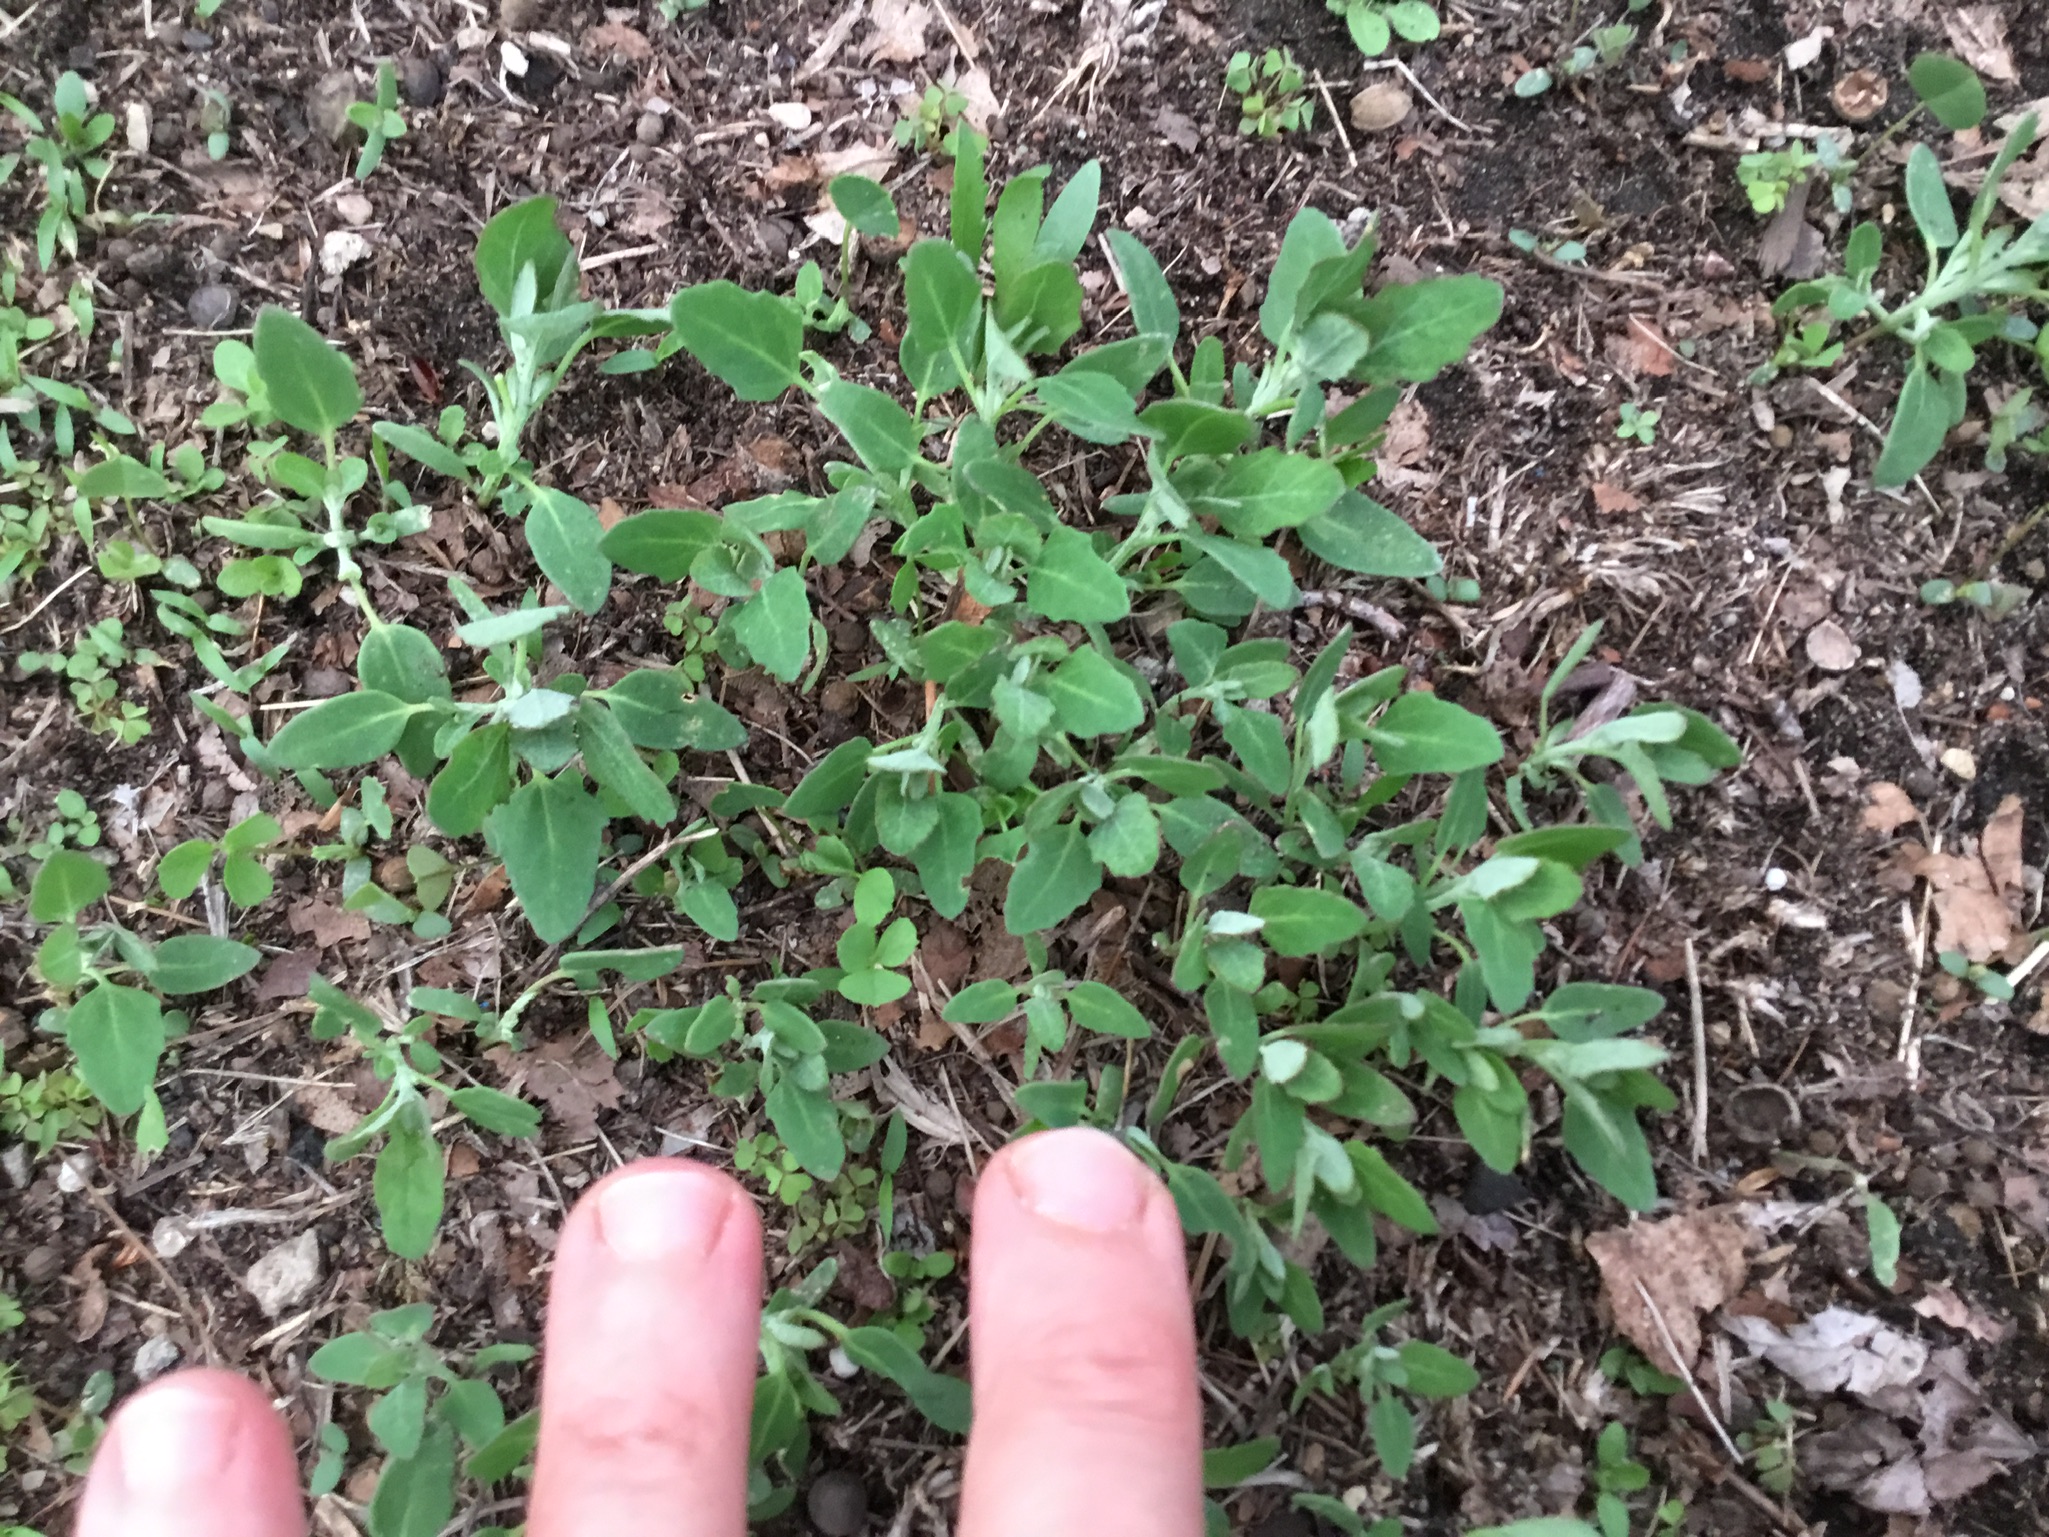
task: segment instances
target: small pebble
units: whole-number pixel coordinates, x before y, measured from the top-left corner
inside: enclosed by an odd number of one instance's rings
[[[277,25],[281,18],[281,11],[275,0],[261,0],[258,10],[262,20],[271,25]]]
[[[1462,1203],[1468,1212],[1476,1216],[1494,1215],[1509,1210],[1532,1198],[1529,1189],[1519,1177],[1482,1165],[1474,1174],[1462,1198]]]
[[[1835,1133],[1824,1128],[1817,1128],[1809,1133],[1807,1140],[1808,1151],[1814,1156],[1827,1158],[1836,1156],[1840,1149],[1840,1139]]]
[[[813,1481],[807,1496],[807,1511],[814,1526],[825,1537],[854,1537],[866,1528],[868,1499],[859,1478],[842,1470],[824,1473]]]
[[[416,108],[431,108],[440,102],[443,90],[443,78],[440,70],[433,60],[421,57],[412,57],[400,61],[397,70],[399,88],[402,97],[407,104]]]
[[[97,55],[94,45],[88,42],[75,45],[67,54],[67,68],[82,74],[92,73],[96,67]]]
[[[635,136],[639,143],[650,146],[658,144],[662,141],[665,131],[665,124],[662,115],[649,111],[641,114],[636,123]]]
[[[68,1155],[60,1161],[57,1171],[57,1186],[62,1194],[76,1194],[86,1189],[96,1161],[88,1151]]]
[[[1962,1143],[1962,1154],[1965,1162],[1975,1168],[1988,1168],[1997,1162],[1997,1150],[1989,1141],[1980,1137],[1969,1137]]]
[[[1779,1145],[1799,1130],[1801,1118],[1797,1101],[1782,1087],[1769,1083],[1745,1084],[1731,1092],[1724,1101],[1724,1118],[1731,1132],[1741,1141],[1758,1145]]]
[[[17,1189],[25,1189],[33,1180],[33,1169],[28,1144],[18,1141],[11,1144],[4,1153],[0,1153],[0,1169],[3,1169],[10,1183]]]
[[[221,284],[207,284],[194,291],[187,303],[188,316],[196,328],[207,331],[220,331],[228,328],[234,320],[240,302],[234,289]]]
[[[1966,1180],[1964,1187],[1965,1199],[1970,1206],[1979,1210],[1994,1210],[2000,1203],[2000,1191],[1991,1181],[1979,1178]]]
[[[1918,1201],[1931,1202],[1941,1199],[1947,1193],[1948,1181],[1941,1171],[1926,1164],[1917,1164],[1910,1170],[1906,1183],[1909,1195]]]
[[[62,1257],[57,1249],[49,1245],[39,1245],[30,1249],[21,1261],[21,1273],[25,1281],[33,1285],[45,1283],[59,1274],[63,1267]]]
[[[325,1271],[317,1232],[309,1230],[278,1244],[255,1262],[244,1277],[244,1285],[267,1317],[277,1319],[312,1296],[320,1284]]]
[[[206,53],[212,51],[216,43],[213,35],[203,30],[187,28],[182,32],[182,43],[186,50],[193,53]]]
[[[165,1335],[156,1335],[145,1340],[134,1356],[132,1369],[138,1383],[145,1384],[162,1375],[177,1365],[182,1355],[178,1346]]]
[[[184,138],[184,129],[181,123],[172,117],[161,115],[154,118],[150,127],[150,146],[158,154],[167,156],[173,153],[182,145]]]
[[[1350,116],[1354,127],[1366,132],[1384,132],[1397,126],[1409,116],[1413,104],[1408,92],[1393,80],[1381,80],[1370,84],[1355,95],[1350,102]]]
[[[532,30],[539,23],[542,7],[541,0],[500,0],[500,20],[502,28],[509,32],[523,32]]]
[[[307,121],[315,135],[340,144],[354,129],[346,110],[358,99],[357,83],[352,72],[344,69],[332,71],[320,77],[309,90],[306,101]]]

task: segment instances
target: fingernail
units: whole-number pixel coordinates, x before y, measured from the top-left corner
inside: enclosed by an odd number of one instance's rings
[[[1091,1232],[1110,1233],[1129,1226],[1141,1216],[1151,1184],[1140,1161],[1113,1138],[1093,1129],[1073,1128],[1040,1133],[1018,1144],[1009,1161],[1010,1172],[1025,1204],[1046,1220]]]
[[[601,1236],[614,1254],[625,1261],[637,1263],[674,1258],[685,1254],[708,1255],[716,1245],[732,1203],[729,1185],[708,1171],[671,1166],[628,1174],[608,1184],[599,1196],[598,1214]]]
[[[123,1409],[117,1421],[116,1442],[121,1485],[131,1501],[146,1505],[177,1498],[214,1483],[235,1457],[240,1432],[234,1404],[205,1389],[170,1384],[138,1397]]]

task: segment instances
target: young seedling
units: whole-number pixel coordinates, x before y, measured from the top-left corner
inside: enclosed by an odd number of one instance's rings
[[[77,73],[68,70],[59,76],[53,94],[54,131],[46,129],[43,119],[16,98],[0,92],[0,106],[12,114],[31,135],[22,153],[41,168],[44,184],[44,210],[35,228],[39,267],[47,272],[60,251],[74,260],[79,255],[78,221],[88,219],[95,194],[111,172],[111,158],[101,152],[117,126],[112,113],[94,113],[85,83]],[[6,183],[15,168],[16,156],[0,157],[0,184]],[[87,193],[87,178],[93,182],[92,194]]]
[[[1614,69],[1627,55],[1639,35],[1636,27],[1626,22],[1619,22],[1612,25],[1595,28],[1550,67],[1538,66],[1525,71],[1512,83],[1513,94],[1520,98],[1533,98],[1548,92],[1559,79],[1570,82],[1597,77]],[[1633,14],[1647,8],[1650,0],[1629,0],[1628,9]]]
[[[391,62],[385,59],[378,64],[374,100],[350,103],[346,111],[347,120],[362,132],[364,141],[353,175],[359,183],[367,180],[381,164],[387,144],[392,140],[403,137],[407,130],[399,105],[397,74]]]
[[[1765,383],[1784,367],[1831,368],[1847,354],[1884,335],[1899,339],[1912,353],[1872,479],[1882,488],[1906,484],[1932,460],[1966,411],[1967,379],[1985,348],[1999,342],[2019,350],[2030,362],[2049,358],[2049,336],[2028,313],[2049,291],[2049,214],[2021,230],[1991,225],[2004,177],[2037,140],[2038,117],[2029,112],[2014,125],[1991,162],[1964,224],[1959,226],[1940,162],[1931,146],[1917,142],[1906,157],[1905,202],[1926,251],[1926,273],[1918,291],[1895,300],[1880,282],[1884,236],[1877,223],[1857,224],[1847,239],[1843,273],[1796,284],[1774,303],[1774,315],[1791,321],[1779,351],[1752,379]],[[1908,74],[1924,108],[1952,132],[1977,126],[1986,111],[1983,87],[1967,66],[1941,55],[1921,55]],[[1862,323],[1846,340],[1835,340],[1836,326]],[[2014,440],[2010,432],[1993,450],[2000,452]],[[1800,319],[1820,309],[1823,319]]]
[[[1662,413],[1655,409],[1638,407],[1634,402],[1623,402],[1620,407],[1616,436],[1626,440],[1633,439],[1642,446],[1655,445],[1657,429]]]
[[[2029,588],[1995,581],[1975,581],[1960,583],[1938,578],[1925,581],[1919,590],[1921,601],[1935,607],[1962,604],[1979,610],[1989,619],[1996,621],[2010,617],[2034,596]]]
[[[1269,48],[1257,57],[1244,49],[1234,54],[1226,65],[1226,90],[1239,98],[1239,134],[1273,140],[1283,133],[1309,128],[1313,118],[1314,102],[1306,87],[1305,77],[1290,50]],[[1378,8],[1368,5],[1363,10],[1378,17]]]
[[[1417,1339],[1389,1346],[1376,1339],[1380,1331],[1408,1310],[1408,1303],[1396,1302],[1374,1310],[1359,1325],[1360,1341],[1308,1371],[1298,1384],[1290,1406],[1296,1410],[1313,1393],[1337,1394],[1343,1388],[1355,1389],[1367,1410],[1368,1428],[1376,1456],[1390,1479],[1404,1480],[1413,1465],[1417,1448],[1416,1419],[1405,1398],[1439,1401],[1465,1396],[1476,1388],[1480,1378],[1469,1363],[1438,1346]]]
[[[1440,35],[1441,23],[1437,11],[1425,0],[1325,0],[1328,11],[1344,18],[1352,40],[1364,56],[1375,59],[1388,51],[1395,37],[1417,44],[1433,41]]]
[[[130,648],[120,619],[111,616],[95,621],[75,637],[70,653],[22,651],[15,662],[23,678],[45,671],[65,681],[76,709],[90,731],[111,737],[122,746],[133,746],[149,733],[149,715],[144,705],[123,696],[118,670],[132,664],[166,666],[165,660],[149,647]]]
[[[454,1516],[459,1478],[487,1487],[520,1472],[531,1459],[538,1423],[533,1413],[508,1422],[501,1397],[486,1377],[496,1367],[527,1363],[534,1355],[533,1346],[495,1343],[469,1353],[466,1359],[426,1343],[435,1323],[432,1306],[420,1303],[373,1314],[366,1329],[329,1340],[307,1360],[307,1369],[322,1381],[370,1389],[377,1395],[364,1421],[384,1460],[365,1514],[371,1537],[407,1537],[440,1531]],[[340,1485],[349,1440],[341,1428],[329,1422],[317,1435],[323,1451],[313,1473],[312,1491],[317,1498]]]
[[[200,113],[200,126],[206,136],[206,146],[209,158],[217,162],[225,158],[231,150],[232,103],[226,93],[216,88],[208,88],[201,94]]]
[[[938,152],[950,155],[968,102],[966,96],[951,86],[934,83],[927,86],[922,96],[907,99],[908,104],[892,131],[896,144],[918,154]]]

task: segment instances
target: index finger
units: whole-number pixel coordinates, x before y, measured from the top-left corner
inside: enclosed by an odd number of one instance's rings
[[[1183,1234],[1170,1194],[1133,1154],[1104,1132],[1071,1129],[1038,1133],[1006,1148],[994,1158],[976,1188],[972,1247],[970,1318],[975,1410],[961,1501],[961,1537],[1202,1537],[1201,1413]]]

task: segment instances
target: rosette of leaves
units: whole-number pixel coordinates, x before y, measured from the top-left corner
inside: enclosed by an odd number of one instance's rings
[[[260,812],[233,825],[218,840],[198,838],[184,840],[167,851],[157,866],[156,879],[160,890],[174,902],[190,897],[211,873],[218,858],[221,884],[230,900],[243,907],[253,907],[268,899],[274,888],[273,879],[261,856],[283,841],[282,826],[272,817]]]
[[[41,1027],[62,1035],[77,1061],[80,1076],[102,1105],[116,1116],[142,1115],[135,1132],[138,1148],[158,1151],[168,1143],[164,1111],[154,1089],[155,1074],[169,1040],[189,1028],[183,1010],[165,1008],[163,1000],[211,993],[247,974],[261,958],[257,949],[235,940],[202,934],[180,934],[154,944],[110,918],[98,923],[81,923],[82,916],[109,894],[112,881],[104,865],[80,851],[60,848],[39,867],[28,891],[28,917],[36,924],[54,926],[35,952],[34,971],[58,1002],[38,1021]]]
[[[827,994],[831,984],[816,977],[767,979],[746,990],[729,978],[726,991],[695,1007],[640,1011],[630,1026],[655,1051],[697,1058],[727,1057],[712,1087],[718,1097],[750,1100],[759,1092],[774,1130],[805,1173],[824,1183],[836,1179],[845,1161],[847,1144],[841,1127],[842,1108],[831,1095],[831,1076],[868,1068],[888,1054],[888,1042],[879,1034],[847,1021],[814,1018],[807,1010]],[[751,1056],[729,1056],[734,1046]]]
[[[540,1111],[516,1097],[478,1084],[450,1088],[438,1078],[445,1066],[442,1054],[429,1038],[434,1023],[425,1009],[394,1026],[317,974],[309,983],[309,995],[317,1007],[310,1030],[316,1040],[333,1040],[346,1033],[359,1043],[378,1080],[390,1084],[382,1101],[351,1130],[327,1142],[326,1157],[330,1163],[342,1163],[380,1144],[372,1182],[384,1240],[393,1252],[414,1261],[425,1257],[439,1228],[445,1202],[444,1153],[436,1139],[427,1094],[444,1094],[450,1108],[480,1128],[504,1136],[532,1138],[539,1131]],[[439,990],[415,990],[414,1005],[438,1002]],[[452,998],[459,1010],[468,1000]]]
[[[676,822],[677,750],[737,747],[746,737],[737,720],[710,699],[685,699],[680,676],[670,668],[640,668],[602,688],[573,673],[539,683],[534,676],[544,626],[568,610],[534,605],[495,615],[457,578],[450,585],[470,619],[456,631],[463,644],[484,653],[483,670],[503,690],[495,700],[454,700],[440,650],[424,632],[399,624],[374,624],[358,656],[359,690],[320,702],[292,719],[264,748],[271,763],[304,773],[353,768],[395,752],[411,773],[432,779],[425,807],[432,825],[449,838],[484,832],[537,934],[549,943],[567,938],[582,925],[592,902],[609,822],[618,817],[667,826]]]
[[[459,1477],[487,1486],[516,1474],[529,1462],[537,1433],[537,1416],[531,1413],[508,1422],[500,1393],[486,1377],[494,1368],[530,1361],[535,1349],[523,1344],[491,1344],[461,1357],[426,1342],[435,1322],[432,1306],[423,1302],[373,1314],[366,1329],[330,1339],[307,1360],[308,1370],[320,1380],[375,1392],[364,1424],[384,1458],[365,1516],[371,1537],[421,1537],[441,1531],[454,1515]],[[322,1451],[310,1482],[316,1498],[339,1486],[349,1445],[346,1433],[330,1421],[317,1435]]]
[[[1405,1301],[1376,1308],[1359,1324],[1359,1341],[1304,1373],[1291,1400],[1292,1413],[1313,1393],[1335,1395],[1345,1388],[1355,1389],[1367,1410],[1368,1429],[1375,1453],[1390,1479],[1404,1480],[1413,1465],[1416,1449],[1416,1419],[1405,1398],[1439,1402],[1472,1393],[1480,1378],[1469,1362],[1430,1342],[1412,1339],[1395,1345],[1384,1344],[1375,1336],[1409,1309]]]

